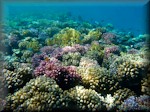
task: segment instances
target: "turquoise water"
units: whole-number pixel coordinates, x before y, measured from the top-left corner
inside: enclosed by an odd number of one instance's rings
[[[72,17],[78,19],[78,17],[80,17],[84,20],[91,22],[91,23],[98,22],[104,26],[108,24],[108,23],[112,24],[115,28],[119,30],[119,31],[132,32],[136,35],[142,34],[144,33],[148,33],[147,29],[149,20],[148,17],[148,5],[147,3],[143,1],[144,2],[118,2],[120,3],[114,2],[110,3],[97,2],[69,2],[60,2],[40,3],[23,3],[21,2],[20,4],[18,3],[15,4],[15,2],[9,3],[4,4],[4,16],[9,16],[13,15],[18,17],[19,19],[19,15],[25,13],[23,14],[28,13],[28,15],[36,15],[34,16],[39,17],[43,16],[43,19],[48,18],[50,14],[70,13]]]

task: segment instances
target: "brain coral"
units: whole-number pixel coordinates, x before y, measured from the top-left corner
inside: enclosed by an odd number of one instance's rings
[[[67,96],[64,96],[63,93],[62,89],[59,88],[59,87],[53,79],[44,76],[40,76],[35,79],[31,79],[23,88],[16,92],[14,94],[7,97],[7,103],[5,109],[7,111],[19,112],[17,111],[25,112],[40,112],[51,111],[59,109],[67,106]]]

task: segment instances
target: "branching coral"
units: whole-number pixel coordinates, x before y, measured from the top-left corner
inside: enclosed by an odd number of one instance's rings
[[[134,111],[147,111],[148,112],[150,109],[150,96],[144,95],[142,95],[138,97],[132,96],[130,97],[125,100],[124,101],[121,105],[122,106],[119,106],[120,111],[127,111],[125,112],[131,111],[129,112]]]
[[[48,77],[53,78],[62,89],[68,89],[72,87],[73,87],[80,82],[81,78],[76,72],[76,68],[72,66],[69,66],[65,67],[61,66],[58,60],[54,61],[56,60],[50,60],[48,61],[41,61],[40,65],[34,70],[34,74],[37,76],[42,75],[44,75]]]
[[[41,46],[37,39],[32,39],[29,37],[27,38],[26,38],[20,42],[19,43],[18,45],[20,49],[28,50],[26,49],[31,50],[34,52],[40,51],[39,50]]]
[[[105,55],[107,59],[109,57],[111,53],[113,53],[117,55],[120,55],[120,48],[117,46],[108,46],[110,47],[106,47],[104,51],[104,55]]]
[[[100,41],[107,44],[112,44],[116,38],[118,36],[114,33],[110,32],[105,32],[107,33],[103,33],[101,37],[102,37]]]
[[[104,106],[102,101],[99,96],[97,92],[91,89],[86,89],[82,86],[77,86],[71,89],[70,90],[70,95],[72,99],[72,101],[73,101],[75,105],[72,106],[73,111],[74,109],[80,111],[88,111],[93,112],[103,110],[105,109],[105,106]]]
[[[149,73],[146,77],[141,80],[141,91],[143,94],[150,95],[150,75]]]
[[[146,72],[145,67],[146,69],[145,65],[142,64],[144,63],[140,63],[132,61],[126,61],[122,63],[118,68],[118,72],[116,76],[119,81],[120,81],[122,86],[125,87],[129,88],[135,91],[137,91],[137,93],[140,93],[141,89],[140,88],[141,84],[140,83],[142,79],[142,78],[145,74]],[[130,83],[131,82],[133,83]]]
[[[122,88],[124,89],[119,89],[115,92],[113,96],[115,99],[114,103],[117,105],[121,105],[122,102],[129,97],[135,95],[135,93],[129,89],[127,88]]]
[[[24,111],[29,112],[33,112],[37,111],[40,112],[51,111],[59,109],[67,106],[67,96],[64,96],[62,91],[53,79],[44,76],[40,76],[35,79],[31,79],[23,88],[16,92],[14,94],[7,97],[7,103],[5,109],[7,111],[13,110],[13,112]]]
[[[97,60],[100,65],[101,65],[101,62],[102,64],[104,54],[103,50],[103,46],[100,45],[97,41],[93,41],[91,44],[91,45],[89,49],[84,56],[89,57],[91,59]]]
[[[80,32],[72,28],[66,27],[68,28],[63,29],[57,34],[54,35],[54,38],[50,39],[48,39],[50,38],[46,39],[46,44],[48,45],[52,45],[57,44],[59,46],[64,46],[78,44],[80,43],[80,34],[81,36]]]
[[[101,29],[92,29],[94,30],[90,30],[88,34],[89,35],[85,35],[82,41],[84,43],[91,43],[93,41],[99,40],[100,39],[102,34]]]
[[[21,61],[22,59],[24,63],[25,62],[31,63],[32,58],[33,54],[34,53],[30,50],[24,50],[22,51],[23,53],[21,57]]]
[[[5,68],[3,69],[3,73],[5,80],[6,85],[9,91],[9,92],[13,92],[24,86],[26,83],[27,82],[32,78],[32,72],[31,65],[26,63],[13,63],[13,65],[10,65],[13,67]]]
[[[67,66],[70,65],[78,66],[81,58],[81,54],[78,52],[74,52],[76,53],[71,53],[65,54],[63,55],[62,60],[63,65]]]
[[[95,60],[91,59],[87,57],[82,57],[79,64],[80,67],[85,67],[83,68],[87,67],[94,66],[98,65],[98,62]]]
[[[89,57],[87,58],[93,59],[97,61],[98,61],[98,62],[101,66],[101,62],[102,64],[104,54],[103,51],[100,52],[92,50],[92,52],[90,49],[89,52],[88,50],[84,56]]]
[[[116,106],[114,102],[115,102],[115,98],[110,94],[104,95],[106,96],[101,96],[101,94],[99,94],[100,99],[103,101],[105,106],[106,106],[107,110],[107,111],[111,111],[115,110],[115,106]]]
[[[43,53],[39,54],[35,53],[32,58],[31,60],[33,68],[37,67],[38,65],[39,67],[40,62],[48,57],[45,53]]]
[[[81,60],[82,62],[81,62],[79,67],[78,68],[78,72],[80,76],[81,74],[82,80],[83,85],[87,88],[90,88],[96,90],[97,92],[101,92],[102,94],[109,93],[107,92],[112,93],[115,91],[115,90],[119,88],[117,80],[112,76],[110,76],[108,70],[102,67],[101,67],[96,63],[91,60],[84,61],[83,60],[83,57]],[[88,63],[88,62],[92,61],[91,62],[93,63]],[[85,62],[84,64],[83,62]],[[86,63],[87,62],[87,65]]]

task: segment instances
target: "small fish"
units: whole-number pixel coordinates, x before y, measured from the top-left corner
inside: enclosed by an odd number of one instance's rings
[[[51,59],[48,57],[47,57],[43,60],[48,61]]]

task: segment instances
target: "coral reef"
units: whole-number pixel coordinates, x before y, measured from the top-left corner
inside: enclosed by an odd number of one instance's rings
[[[115,92],[114,93],[113,98],[114,96],[115,100],[114,102],[116,106],[117,104],[117,106],[122,104],[124,100],[131,96],[134,96],[136,94],[134,92],[127,88],[122,88],[124,89],[119,89]]]
[[[7,97],[7,103],[5,109],[6,111],[11,110],[14,112],[23,111],[29,112],[38,111],[42,112],[55,110],[59,109],[63,107],[67,107],[68,104],[66,104],[67,100],[67,96],[64,96],[63,92],[56,83],[53,79],[44,76],[40,76],[35,79],[31,79],[23,88],[16,92],[14,94]]]
[[[41,61],[40,65],[39,66],[35,68],[34,72],[35,76],[45,75],[46,76],[54,79],[61,88],[65,90],[65,89],[69,89],[69,88],[73,87],[80,82],[81,78],[76,72],[76,68],[72,66],[61,66],[58,60],[56,60],[56,61],[52,59],[53,60],[45,61]]]
[[[148,112],[150,109],[150,96],[144,95],[142,95],[138,97],[132,96],[131,96],[125,100],[124,101],[119,108],[120,111],[123,111],[129,112],[133,111],[131,112],[136,111],[144,111]]]
[[[62,64],[66,66],[71,65],[78,66],[81,58],[81,54],[78,52],[73,53],[69,52],[68,54],[64,54],[62,58]]]
[[[26,63],[17,63],[17,62],[15,63],[14,61],[13,65],[8,66],[10,65],[8,65],[9,63],[6,65],[4,65],[8,68],[4,68],[2,72],[4,76],[4,81],[6,84],[7,89],[8,87],[9,92],[11,92],[11,93],[18,90],[26,84],[26,82],[28,82],[32,77],[32,72],[31,65]]]
[[[26,38],[22,41],[18,43],[18,45],[20,49],[24,49],[27,50],[28,49],[33,51],[34,52],[40,51],[39,50],[41,46],[37,39],[29,37],[27,38]]]
[[[138,34],[139,30],[136,35],[130,31],[126,32],[115,29],[111,23],[104,25],[103,21],[89,20],[83,20],[82,15],[78,17],[74,16],[70,11],[65,13],[57,11],[49,10],[46,9],[44,13],[40,10],[33,12],[19,11],[21,14],[9,11],[9,18],[6,17],[6,21],[1,21],[0,24],[2,27],[0,39],[0,97],[0,111],[5,112],[60,112],[81,111],[94,112],[105,111],[103,112],[112,111],[150,111],[149,104],[150,86],[150,63],[149,61],[150,57],[149,34]]]
[[[143,94],[150,95],[150,74],[148,72],[147,76],[144,77],[141,81],[141,91]]]
[[[107,32],[102,34],[100,42],[108,44],[112,44],[117,37],[117,35],[115,33],[111,32]]]
[[[90,30],[87,35],[86,34],[82,40],[83,43],[91,43],[92,41],[96,41],[100,39],[102,34],[101,29],[92,29],[94,30]]]
[[[84,56],[89,57],[91,59],[97,60],[100,65],[102,64],[103,59],[104,55],[103,46],[100,45],[97,41],[93,41],[91,44],[90,48],[88,50]]]
[[[107,58],[109,57],[111,53],[113,53],[119,55],[120,55],[120,50],[118,46],[111,46],[109,47],[105,47],[104,54]]]
[[[95,62],[89,59],[89,61],[87,61],[86,60],[85,65],[82,61],[79,67],[78,68],[78,72],[81,77],[82,77],[82,81],[83,85],[87,88],[90,88],[96,90],[96,91],[101,93],[104,94],[108,93],[112,93],[119,88],[119,86],[117,80],[112,76],[110,76],[108,70],[104,68],[99,66],[98,63]],[[90,60],[93,63],[89,63]],[[82,60],[83,62],[83,57]]]
[[[104,110],[102,111],[106,110],[105,105],[104,107],[103,102],[100,98],[97,92],[91,89],[86,89],[82,86],[77,86],[75,87],[70,89],[70,95],[73,100],[73,102],[76,104],[72,106],[73,111],[74,109],[80,111],[88,111],[92,112],[99,111]]]
[[[57,44],[59,46],[65,46],[70,45],[70,46],[75,44],[79,44],[80,42],[80,34],[81,36],[80,32],[72,28],[67,27],[67,28],[62,29],[59,33],[54,35],[54,38],[50,39],[52,38],[48,38],[46,41],[47,46],[48,45],[52,45]]]

